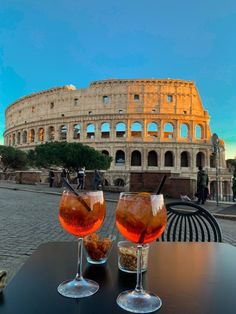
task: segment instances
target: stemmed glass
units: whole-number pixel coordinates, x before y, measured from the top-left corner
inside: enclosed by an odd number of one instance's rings
[[[167,221],[166,208],[165,210],[163,195],[161,194],[157,195],[146,193],[130,193],[121,193],[119,199],[116,210],[116,225],[121,234],[128,240],[137,244],[137,281],[135,290],[130,290],[120,293],[117,299],[117,302],[120,307],[128,311],[138,313],[147,313],[155,311],[161,307],[162,303],[161,299],[154,294],[144,290],[142,284],[142,273],[141,269],[142,261],[142,248],[143,244],[152,242],[158,238],[162,234],[165,229]]]
[[[58,287],[58,292],[65,297],[76,298],[82,298],[95,294],[99,288],[98,283],[88,279],[84,279],[82,273],[82,263],[83,241],[84,236],[91,234],[99,229],[104,220],[106,211],[104,197],[102,191],[94,191],[81,193],[76,195],[75,192],[64,190],[60,201],[59,210],[59,220],[63,228],[69,233],[78,237],[78,259],[77,272],[75,278],[61,283]]]

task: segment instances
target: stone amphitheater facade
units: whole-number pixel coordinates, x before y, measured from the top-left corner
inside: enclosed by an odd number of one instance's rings
[[[106,183],[111,186],[123,186],[127,191],[130,187],[130,176],[134,173],[143,173],[147,174],[168,172],[172,177],[196,180],[197,167],[201,165],[207,169],[211,184],[211,189],[214,190],[216,182],[216,175],[215,160],[212,155],[211,131],[209,124],[209,114],[204,108],[199,94],[194,82],[190,81],[171,79],[110,79],[92,82],[88,88],[77,89],[72,85],[65,86],[34,93],[19,99],[10,105],[6,110],[6,129],[4,135],[5,144],[25,150],[33,149],[37,144],[53,141],[81,142],[112,156],[113,160],[110,169],[106,173]],[[220,194],[230,194],[230,175],[226,169],[224,144],[221,139],[220,146],[219,168],[220,174]]]

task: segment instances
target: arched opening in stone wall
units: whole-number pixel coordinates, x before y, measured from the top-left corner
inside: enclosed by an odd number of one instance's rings
[[[186,123],[182,123],[180,129],[180,137],[186,139],[188,138],[189,134],[189,127]]]
[[[45,131],[44,133],[44,128],[39,128],[38,133],[38,140],[39,142],[43,142],[44,141],[44,137]]]
[[[108,122],[104,122],[103,124],[102,122],[101,129],[101,138],[109,138],[110,136],[110,124]]]
[[[148,166],[154,166],[154,167],[158,166],[158,162],[157,153],[154,151],[149,151],[148,154]]]
[[[204,153],[200,152],[198,152],[196,156],[196,167],[200,167],[198,166],[204,167],[205,165],[205,157]]]
[[[168,122],[164,124],[164,138],[168,139],[172,139],[174,136],[173,128],[173,124],[169,122]]]
[[[117,138],[121,137],[125,137],[126,135],[126,127],[125,123],[120,122],[116,124],[116,136]]]
[[[158,130],[157,123],[153,122],[149,123],[148,122],[147,131],[148,136],[153,137],[157,137],[158,135]]]
[[[51,125],[48,129],[48,139],[49,141],[53,141],[55,138],[55,128],[52,126]]]
[[[125,163],[125,155],[124,151],[120,150],[119,149],[116,153],[115,160],[116,165],[124,165]]]
[[[21,133],[19,131],[17,134],[17,144],[20,144],[21,143],[20,138],[21,140]]]
[[[32,128],[29,132],[29,142],[32,143],[35,141],[35,130],[33,129]]]
[[[173,153],[174,152],[168,151],[165,153],[164,162],[165,167],[172,167],[174,166],[174,162]]]
[[[73,127],[73,139],[80,139],[80,131],[81,129],[80,124],[75,124]]]
[[[224,197],[228,197],[226,196],[230,194],[229,191],[229,182],[227,181],[223,181],[222,184],[222,193]]]
[[[189,155],[187,151],[183,151],[181,154],[181,167],[189,167]]]
[[[87,125],[87,139],[94,139],[95,137],[95,125],[90,123],[90,124]]]
[[[67,126],[66,125],[62,125],[59,130],[59,136],[60,140],[66,140],[67,138]]]
[[[11,135],[9,135],[8,140],[8,144],[10,147],[12,143],[11,140]]]
[[[25,143],[23,144],[27,143],[27,131],[25,131],[27,130],[23,131],[22,136],[22,143]]]
[[[133,122],[131,126],[131,136],[134,137],[142,137],[142,129],[143,131],[142,124],[139,122]]]
[[[118,178],[114,181],[114,185],[120,187],[124,187],[125,185],[125,181],[123,179],[119,178]]]
[[[14,132],[12,140],[12,144],[15,145],[16,143],[16,134]]]
[[[203,137],[203,127],[199,124],[197,124],[195,128],[195,135],[196,139],[202,139]]]
[[[141,153],[137,150],[136,150],[132,152],[131,157],[131,166],[141,166]]]
[[[102,150],[102,154],[105,154],[103,155],[109,156],[109,152],[106,150]]]
[[[210,156],[210,166],[211,168],[215,168],[216,166],[216,162],[215,155],[213,152]]]

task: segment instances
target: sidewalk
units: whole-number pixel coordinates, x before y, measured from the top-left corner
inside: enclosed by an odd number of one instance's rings
[[[56,195],[61,195],[63,188],[61,187],[54,187],[50,188],[48,185],[42,184],[34,185],[18,184],[7,181],[0,181],[0,189],[9,189],[26,191],[38,193],[42,193]],[[236,220],[236,203],[228,202],[220,202],[218,206],[215,201],[208,200],[203,207],[210,211],[216,218]],[[119,193],[112,192],[108,192],[104,191],[106,201],[111,202],[117,202],[119,195]],[[167,203],[173,201],[177,201],[177,199],[171,199],[169,198],[164,200]]]

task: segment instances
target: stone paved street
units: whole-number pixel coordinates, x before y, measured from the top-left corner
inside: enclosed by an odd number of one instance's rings
[[[52,241],[72,241],[76,239],[72,236],[68,235],[61,227],[57,218],[59,200],[60,196],[56,194],[46,194],[46,188],[44,193],[38,193],[30,191],[26,191],[0,188],[0,269],[7,269],[9,281],[20,268],[21,266],[41,243]],[[107,216],[102,231],[107,234],[116,231],[114,228],[114,214],[116,203],[107,200],[113,198],[117,198],[117,195],[113,195],[106,193],[107,205]],[[236,221],[231,220],[219,219],[224,237],[224,241],[236,246]]]

